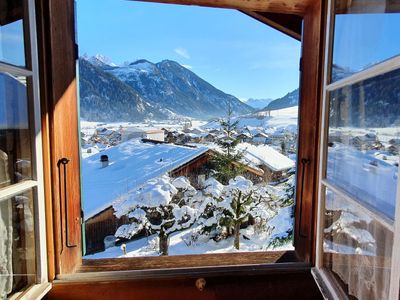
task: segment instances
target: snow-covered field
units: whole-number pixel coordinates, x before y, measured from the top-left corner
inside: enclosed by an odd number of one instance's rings
[[[239,123],[239,127],[244,128],[253,129],[258,128],[262,128],[271,133],[276,132],[288,132],[295,133],[297,132],[298,118],[298,106],[295,106],[283,109],[271,111],[268,115],[266,112],[260,112],[255,115],[238,117]],[[203,128],[211,129],[215,129],[220,127],[219,121],[214,121],[203,125]]]
[[[333,183],[342,188],[347,192],[351,194],[361,201],[367,203],[392,218],[394,218],[396,196],[398,176],[398,167],[384,160],[379,159],[373,154],[378,151],[359,151],[349,146],[338,143],[336,143],[334,147],[330,147],[328,153],[328,159],[327,178]]]

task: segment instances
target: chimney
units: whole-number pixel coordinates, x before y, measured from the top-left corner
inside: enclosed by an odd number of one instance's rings
[[[103,168],[104,168],[108,166],[109,164],[109,159],[107,155],[101,155],[100,160],[102,169]]]

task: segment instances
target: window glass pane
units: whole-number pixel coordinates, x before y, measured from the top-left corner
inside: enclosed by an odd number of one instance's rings
[[[365,69],[373,65],[400,54],[400,38],[398,32],[400,25],[400,13],[384,13],[393,8],[384,1],[374,1],[374,5],[371,5],[370,1],[353,1],[352,5],[342,8],[346,1],[337,0],[335,20],[332,75],[332,81],[338,80]]]
[[[3,299],[7,296],[24,288],[34,283],[36,277],[34,227],[33,201],[34,195],[34,191],[28,191],[17,196],[0,200],[0,298]]]
[[[0,73],[0,188],[11,184],[31,178],[32,174],[31,167],[31,132],[29,128],[28,105],[26,79],[25,77],[16,77],[6,73]]]
[[[325,267],[332,271],[347,290],[349,294],[359,299],[388,299],[393,238],[393,233],[373,218],[364,213],[358,208],[331,191],[327,190],[326,196],[325,227],[323,234],[324,236],[323,257],[323,263]]]
[[[369,205],[383,213],[394,220],[396,190],[397,186],[400,138],[400,69],[336,90],[330,94],[329,131],[328,157],[327,168],[327,177],[331,182],[338,186],[357,199]]]
[[[24,23],[23,19],[24,15],[24,6],[22,0],[2,0],[0,8],[0,61],[19,66],[25,66],[24,30]]]

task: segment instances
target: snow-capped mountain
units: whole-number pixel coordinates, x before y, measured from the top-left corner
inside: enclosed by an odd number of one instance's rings
[[[81,117],[86,120],[91,121],[111,122],[120,121],[143,121],[147,119],[169,119],[174,114],[149,103],[134,90],[129,86],[119,80],[119,79],[108,73],[98,66],[94,65],[84,58],[79,60],[80,109]]]
[[[334,64],[333,64],[332,69],[332,81],[336,81],[347,77],[355,73],[356,72],[350,69]]]
[[[220,117],[226,115],[227,109],[230,103],[234,114],[245,114],[251,112],[253,109],[235,97],[227,94],[219,90],[201,78],[191,71],[174,61],[166,60],[155,64],[143,59],[131,63],[120,66],[102,65],[101,68],[105,71],[113,75],[128,85],[136,91],[152,105],[156,105],[180,115],[204,119],[205,118]]]
[[[81,57],[91,63],[93,65],[100,67],[117,67],[117,65],[113,63],[111,59],[105,56],[100,54],[96,54],[95,56],[89,56],[86,54],[85,54]]]
[[[281,98],[275,100],[271,102],[263,109],[261,110],[276,110],[290,107],[297,106],[299,102],[299,89],[297,89],[287,94]]]
[[[246,101],[245,102],[246,104],[256,109],[260,109],[265,107],[275,99],[269,99],[271,98],[265,99],[256,99],[250,98]]]

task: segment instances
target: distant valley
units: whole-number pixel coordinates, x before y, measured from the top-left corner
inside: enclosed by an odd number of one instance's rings
[[[275,99],[269,99],[271,98],[265,99],[259,99],[249,98],[245,103],[255,109],[261,109],[265,107]]]

